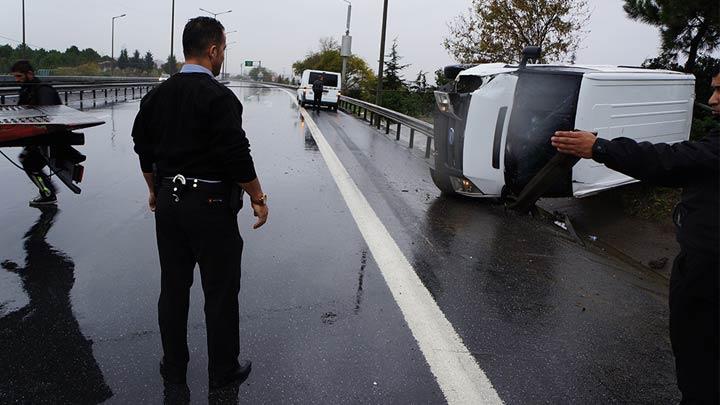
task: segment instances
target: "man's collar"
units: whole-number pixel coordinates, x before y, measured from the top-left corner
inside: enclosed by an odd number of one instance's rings
[[[181,68],[180,73],[205,73],[209,75],[214,78],[215,77],[211,71],[205,67],[200,65],[194,64],[186,64]]]

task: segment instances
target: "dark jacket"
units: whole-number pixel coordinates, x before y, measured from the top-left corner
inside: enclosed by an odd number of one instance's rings
[[[132,132],[135,150],[139,157],[141,168],[144,173],[152,173],[154,164],[158,175],[166,177],[182,174],[187,177],[211,180],[221,180],[246,183],[254,180],[256,176],[248,139],[242,127],[242,105],[232,91],[205,73],[177,73],[150,92],[142,99]]]
[[[32,106],[51,105],[58,105],[62,104],[61,100],[56,90],[51,86],[47,84],[43,84],[39,79],[33,77],[33,79],[21,84],[18,101],[18,105],[28,105]]]
[[[700,141],[687,141],[674,144],[653,144],[646,142],[639,143],[627,138],[618,138],[611,141],[598,138],[593,148],[593,159],[612,169],[645,182],[658,186],[683,188],[681,200],[675,211],[674,218],[677,228],[677,238],[683,250],[707,254],[717,259],[719,252],[720,236],[720,131],[716,128]]]
[[[321,98],[324,88],[324,82],[319,79],[314,82],[312,87],[314,94],[314,95],[317,99],[319,95]]]

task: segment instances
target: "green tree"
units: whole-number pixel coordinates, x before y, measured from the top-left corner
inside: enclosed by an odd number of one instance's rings
[[[151,72],[155,70],[155,65],[154,58],[153,54],[149,51],[147,51],[143,59],[143,69],[149,72]]]
[[[130,60],[128,54],[128,52],[126,48],[122,48],[124,49],[121,49],[120,54],[118,58],[117,63],[118,68],[122,70],[127,68],[130,67]]]
[[[129,61],[129,67],[133,69],[141,69],[143,68],[143,64],[141,58],[139,50],[136,49],[133,54]]]
[[[663,58],[673,61],[681,54],[688,58],[683,68],[686,73],[693,73],[699,53],[703,51],[709,54],[720,46],[720,2],[713,0],[625,0],[624,9],[630,18],[659,27],[662,41],[661,49]]]
[[[460,63],[509,62],[519,62],[524,47],[530,45],[543,47],[541,62],[554,61],[572,61],[585,33],[584,27],[589,19],[590,15],[586,0],[473,0],[472,5],[467,13],[459,16],[449,24],[449,35],[444,39],[443,44],[447,51]]]
[[[275,75],[275,73],[268,69],[264,67],[255,67],[247,74],[251,79],[257,81],[272,81],[272,79]]]
[[[320,70],[336,72],[341,72],[342,68],[342,58],[340,54],[340,46],[337,41],[331,38],[322,38],[320,42],[319,50],[315,51],[310,51],[303,60],[298,61],[293,64],[293,71],[295,75],[301,75],[304,70]],[[348,58],[347,69],[347,86],[345,90],[346,94],[352,97],[369,100],[374,91],[377,82],[374,73],[363,59],[354,55]]]
[[[393,41],[390,52],[386,57],[383,80],[382,79],[384,91],[396,91],[407,90],[407,87],[403,81],[402,71],[411,65],[406,64],[404,65],[400,63],[402,58],[399,54],[398,49],[398,43],[397,38]]]
[[[169,74],[173,74],[177,72],[178,70],[178,64],[176,59],[174,55],[169,55],[166,63],[162,65],[162,71],[165,73]]]

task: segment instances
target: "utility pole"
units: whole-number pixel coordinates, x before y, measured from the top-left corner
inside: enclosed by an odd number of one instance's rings
[[[23,0],[23,53],[25,50],[25,11],[25,0]]]
[[[170,52],[170,56],[168,60],[168,67],[170,75],[174,74],[175,67],[174,50],[174,18],[175,4],[175,0],[172,0],[171,23],[171,31]],[[173,62],[171,66],[170,62]]]
[[[378,82],[376,98],[376,104],[380,106],[382,99],[382,86],[384,63],[384,58],[386,34],[387,16],[388,0],[384,0],[383,16],[381,36],[380,51],[380,56],[378,74]]]
[[[111,42],[111,64],[112,62],[111,68],[111,72],[114,71],[115,64],[114,53],[114,28],[115,20],[126,16],[126,14],[116,16],[112,17],[112,21]]]
[[[352,42],[352,38],[350,35],[350,27],[352,6],[350,0],[343,0],[348,4],[347,13],[346,32],[342,39],[341,55],[342,59],[342,67],[341,90],[345,92],[347,85],[347,64],[348,58],[352,55],[351,46]]]

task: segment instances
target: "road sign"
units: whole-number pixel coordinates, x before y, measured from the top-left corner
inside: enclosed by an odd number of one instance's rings
[[[245,61],[245,62],[244,66],[247,67],[253,67],[254,61]]]

